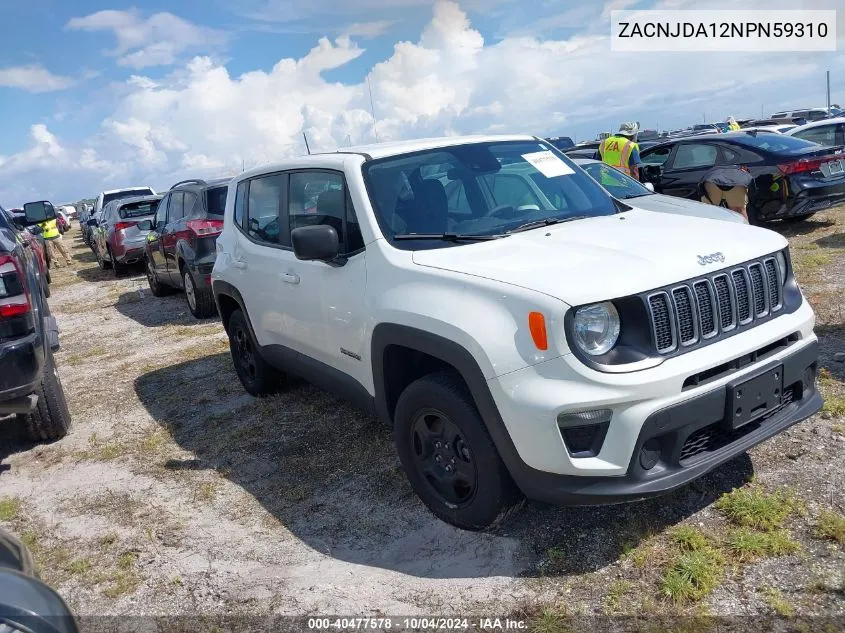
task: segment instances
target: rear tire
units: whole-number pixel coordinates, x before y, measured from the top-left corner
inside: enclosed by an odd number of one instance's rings
[[[208,318],[212,316],[216,313],[216,308],[213,295],[211,289],[207,288],[198,289],[189,270],[183,269],[183,281],[186,299],[190,311],[195,318],[202,319]]]
[[[106,270],[112,268],[111,262],[106,262],[103,258],[100,250],[98,245],[94,246],[95,255],[98,265],[101,270]]]
[[[252,395],[258,397],[276,393],[280,390],[283,379],[283,375],[266,361],[261,354],[259,347],[253,336],[251,329],[244,313],[238,309],[230,315],[227,331],[230,343],[230,350],[235,370],[246,391]]]
[[[438,518],[460,528],[471,530],[489,529],[499,524],[522,501],[522,496],[507,470],[463,381],[453,373],[439,372],[422,377],[411,384],[399,396],[394,417],[394,439],[401,463],[416,494]]]
[[[127,270],[126,266],[116,261],[113,255],[109,249],[110,258],[115,275],[115,277],[120,277],[126,274]]]
[[[38,397],[36,408],[31,414],[20,416],[24,419],[29,439],[36,441],[53,441],[65,437],[71,425],[71,419],[64,391],[59,378],[52,351],[48,349],[45,360],[42,379],[35,393]]]

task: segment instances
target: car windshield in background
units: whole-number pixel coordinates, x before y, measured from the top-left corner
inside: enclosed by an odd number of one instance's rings
[[[119,200],[147,195],[153,195],[153,192],[148,188],[142,188],[140,189],[136,189],[106,194],[104,195],[103,204],[103,208],[110,202],[117,200]]]
[[[207,194],[207,207],[209,215],[223,216],[227,197],[228,185],[207,190],[206,196]]]
[[[601,163],[588,163],[581,166],[588,174],[598,182],[612,195],[618,199],[629,199],[653,194],[654,193],[637,181],[611,166]]]
[[[148,201],[138,202],[124,205],[119,209],[118,213],[121,219],[133,218],[154,215],[159,203],[159,200],[152,200]]]
[[[573,163],[551,150],[547,144],[534,141],[489,142],[441,148],[369,161],[362,168],[379,224],[387,238],[410,234],[476,236],[502,235],[524,225],[545,220],[550,223],[578,218],[615,214],[617,210],[614,202],[594,180],[576,168]],[[396,245],[401,248],[415,248],[397,240]]]
[[[739,143],[757,149],[778,154],[798,154],[815,149],[819,149],[819,144],[792,136],[788,136],[781,134],[760,134],[756,135],[750,134],[741,135],[734,138]]]

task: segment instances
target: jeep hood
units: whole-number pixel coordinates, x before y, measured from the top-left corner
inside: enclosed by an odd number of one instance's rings
[[[773,253],[787,246],[786,239],[772,231],[753,226],[634,209],[621,214],[584,219],[527,231],[496,240],[414,252],[413,261],[419,265],[495,280],[544,293],[572,305],[579,305],[621,297],[689,279],[764,255]],[[699,264],[699,256],[706,256],[720,252],[725,262]]]

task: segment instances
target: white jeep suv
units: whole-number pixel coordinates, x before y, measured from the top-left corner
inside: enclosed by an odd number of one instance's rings
[[[815,388],[818,352],[813,313],[793,278],[786,240],[772,230],[699,218],[650,213],[620,203],[549,143],[529,136],[447,138],[383,144],[297,158],[237,175],[231,182],[212,280],[214,296],[230,340],[234,368],[247,391],[258,396],[278,389],[281,372],[292,372],[358,403],[391,425],[398,453],[413,489],[438,517],[462,528],[483,529],[493,524],[523,497],[569,504],[598,504],[640,499],[675,489],[819,410],[822,402]]]

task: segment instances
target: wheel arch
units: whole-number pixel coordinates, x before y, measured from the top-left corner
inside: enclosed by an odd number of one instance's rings
[[[405,325],[383,323],[374,327],[371,344],[371,353],[376,413],[381,420],[392,426],[396,403],[403,389],[414,380],[434,371],[445,369],[456,373],[464,383],[498,451],[515,481],[520,484],[520,474],[526,466],[519,456],[501,417],[481,367],[470,351],[461,344],[430,332]]]
[[[228,326],[230,318],[234,311],[240,309],[244,314],[254,338],[254,332],[249,314],[242,296],[236,287],[225,281],[215,279],[212,283],[212,290],[216,306],[225,330],[228,331]]]

